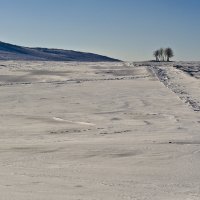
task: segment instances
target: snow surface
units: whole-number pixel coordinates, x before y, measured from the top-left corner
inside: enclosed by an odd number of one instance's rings
[[[194,109],[200,100],[199,79],[173,66],[186,64],[183,63],[103,63],[54,62],[0,61],[0,188],[1,199],[12,200],[103,200],[200,200],[200,194],[200,111]],[[185,101],[187,97],[197,103],[193,105]],[[200,63],[192,63],[191,67]]]

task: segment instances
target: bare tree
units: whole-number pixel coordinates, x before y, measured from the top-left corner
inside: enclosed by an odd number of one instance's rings
[[[164,51],[164,55],[166,56],[167,60],[168,63],[170,61],[170,57],[171,59],[174,55],[173,50],[170,48],[166,48]]]
[[[164,61],[164,50],[165,49],[161,48],[157,51],[159,51],[159,59],[160,61]]]
[[[157,51],[154,51],[153,55],[155,56],[157,63],[159,60],[159,50],[155,50]]]

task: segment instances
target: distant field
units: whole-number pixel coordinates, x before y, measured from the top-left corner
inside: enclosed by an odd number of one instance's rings
[[[179,69],[189,74],[190,75],[195,77],[196,78],[200,79],[200,63],[182,63],[184,64],[174,65],[174,68],[175,66],[178,70]]]

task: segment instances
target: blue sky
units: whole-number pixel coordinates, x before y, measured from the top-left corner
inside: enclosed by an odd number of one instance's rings
[[[161,47],[172,47],[175,52],[175,60],[200,60],[200,0],[0,0],[1,11],[0,12],[0,40],[6,42],[27,46],[35,46],[70,49],[98,53],[125,60],[135,60],[135,61],[152,59],[152,51]]]

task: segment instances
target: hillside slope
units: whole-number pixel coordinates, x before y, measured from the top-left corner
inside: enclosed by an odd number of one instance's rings
[[[111,62],[118,61],[120,60],[114,59],[109,57],[91,53],[80,52],[76,51],[68,50],[57,49],[39,48],[33,48],[25,47],[14,45],[8,43],[0,42],[0,60],[24,60],[53,61],[66,61],[95,62],[103,62],[107,61]]]

